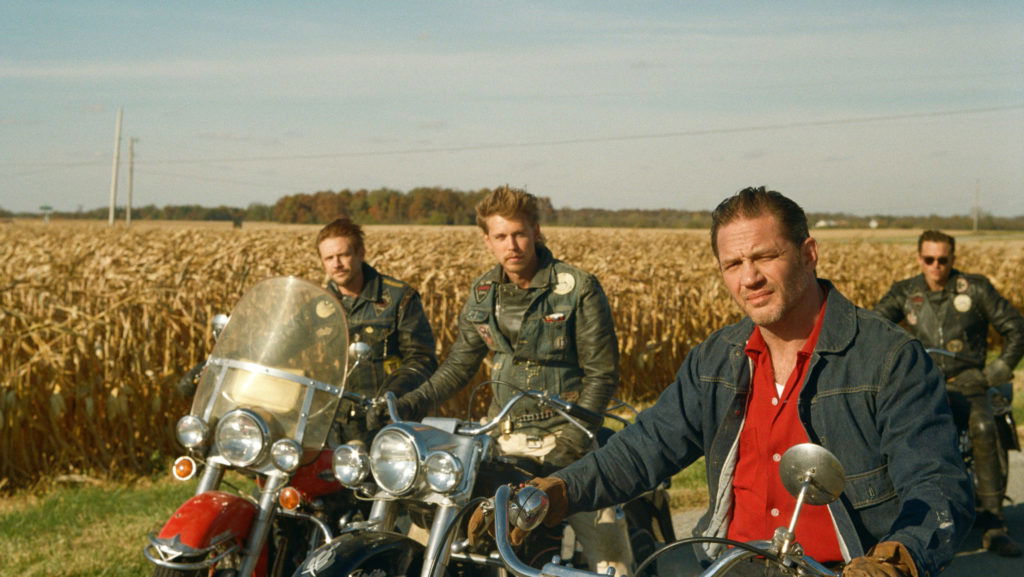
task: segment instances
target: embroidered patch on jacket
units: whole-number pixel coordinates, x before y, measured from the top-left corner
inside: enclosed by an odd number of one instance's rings
[[[574,277],[569,273],[557,273],[557,280],[555,288],[553,290],[554,294],[563,295],[570,293],[575,288],[576,282]]]
[[[958,276],[956,280],[956,292],[961,293],[966,293],[969,287],[969,283],[968,279],[962,276]]]
[[[494,340],[491,333],[490,329],[488,325],[476,325],[476,329],[479,334],[487,344],[489,347],[494,348]]]
[[[964,342],[959,339],[953,339],[948,341],[946,345],[947,350],[953,353],[958,353],[962,351],[964,347]]]
[[[491,288],[490,282],[485,284],[476,285],[474,293],[475,297],[477,303],[481,303],[486,297]]]
[[[968,312],[971,308],[972,304],[972,300],[970,296],[966,294],[960,294],[955,297],[953,301],[954,307],[957,311],[962,312]]]

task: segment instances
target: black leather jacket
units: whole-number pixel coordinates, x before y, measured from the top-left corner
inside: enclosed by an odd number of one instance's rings
[[[426,383],[403,399],[420,412],[435,408],[468,384],[489,352],[493,352],[490,378],[511,383],[523,388],[548,391],[596,412],[603,412],[618,386],[618,344],[611,312],[606,295],[594,276],[554,258],[546,247],[538,246],[539,268],[530,285],[525,310],[516,309],[514,322],[518,327],[515,342],[509,342],[499,325],[507,326],[509,320],[497,313],[498,290],[502,290],[504,275],[500,264],[474,281],[459,318],[459,335],[444,363]],[[512,414],[515,431],[543,434],[564,428],[564,435],[583,434],[574,427],[568,426],[563,418],[528,401],[518,403]],[[493,386],[492,415],[517,392],[508,386]],[[583,443],[581,438],[572,441]]]
[[[1004,340],[999,359],[1010,372],[1024,355],[1024,317],[996,290],[985,276],[964,273],[954,269],[942,291],[930,291],[924,276],[920,275],[896,282],[875,306],[875,310],[892,322],[905,321],[906,328],[928,348],[942,349],[955,354],[955,358],[943,355],[932,355],[939,367],[947,378],[952,378],[967,369],[983,369],[986,362],[988,326],[991,324]]]
[[[369,396],[378,396],[392,390],[399,397],[419,386],[438,367],[435,339],[417,291],[404,282],[379,273],[370,265],[363,263],[364,287],[355,299],[343,298],[334,281],[328,282],[328,289],[340,299],[347,315],[350,342],[363,341],[371,346],[370,361],[355,368],[346,385],[347,390]],[[361,414],[357,415],[353,405],[345,400],[339,412],[339,420],[350,425],[345,427],[350,439],[352,431],[347,430],[353,426],[362,433],[366,427]]]

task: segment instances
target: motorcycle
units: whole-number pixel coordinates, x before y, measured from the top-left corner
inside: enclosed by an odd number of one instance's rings
[[[343,391],[347,376],[367,353],[367,346],[347,348],[348,335],[344,311],[332,294],[313,284],[293,277],[268,279],[257,284],[240,299],[229,317],[218,316],[214,323],[216,343],[198,377],[191,411],[176,424],[176,437],[189,454],[176,459],[172,472],[182,482],[200,475],[195,494],[177,509],[161,530],[151,535],[143,553],[154,566],[154,577],[213,575],[264,576],[288,575],[314,548],[333,539],[332,527],[359,518],[361,504],[331,476],[332,451],[325,447],[341,397],[368,404],[364,397]],[[256,480],[255,494],[224,491],[228,470]],[[349,355],[357,358],[349,367]]]
[[[834,455],[822,447],[809,443],[792,446],[782,456],[779,469],[783,484],[789,493],[798,500],[788,526],[777,528],[771,541],[742,542],[716,537],[695,537],[678,540],[660,549],[638,565],[635,574],[641,575],[666,553],[684,546],[701,545],[732,546],[700,573],[700,577],[722,577],[738,564],[755,557],[761,557],[787,574],[817,577],[838,577],[838,573],[831,570],[804,553],[800,544],[795,541],[794,532],[803,504],[825,505],[838,498],[845,488],[845,474],[841,465]],[[599,577],[599,574],[561,564],[561,559],[556,557],[539,569],[521,561],[509,540],[510,524],[528,532],[537,527],[546,515],[548,504],[547,494],[529,485],[514,492],[507,484],[498,489],[493,500],[496,540],[499,558],[510,573],[520,577]],[[671,575],[680,575],[679,568],[673,567]]]
[[[540,464],[531,459],[498,454],[496,440],[489,432],[497,428],[517,403],[530,398],[562,415],[572,424],[590,433],[583,423],[600,424],[605,416],[541,392],[519,389],[492,420],[482,423],[454,418],[427,417],[421,423],[400,421],[392,394],[387,397],[392,422],[377,434],[368,450],[360,444],[342,445],[334,451],[333,465],[336,478],[359,495],[374,500],[367,522],[349,525],[335,540],[313,552],[294,575],[306,577],[365,575],[419,575],[423,577],[439,577],[443,575],[502,575],[504,570],[496,553],[482,548],[490,544],[470,545],[464,530],[471,512],[503,483],[522,483],[540,474]],[[543,560],[553,551],[573,556],[576,544],[559,530],[556,534],[541,534],[523,544],[526,556]],[[425,545],[404,534],[389,531],[401,511],[421,526],[430,526]]]
[[[989,387],[987,392],[993,411],[996,433],[996,451],[998,459],[1000,476],[1003,488],[1007,486],[1009,469],[1009,450],[1021,451],[1021,446],[1012,409],[1013,393],[1013,385],[1012,380],[998,385]],[[974,463],[973,450],[968,427],[958,422],[958,445],[969,474],[974,479]],[[939,355],[961,360],[965,360],[963,356],[945,349],[931,348],[925,348],[926,352],[932,355]],[[965,416],[962,420],[967,421]]]

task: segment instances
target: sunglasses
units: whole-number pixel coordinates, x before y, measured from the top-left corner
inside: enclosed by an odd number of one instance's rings
[[[921,258],[926,265],[931,265],[937,260],[939,265],[946,266],[949,262],[949,257],[941,257],[925,256]]]

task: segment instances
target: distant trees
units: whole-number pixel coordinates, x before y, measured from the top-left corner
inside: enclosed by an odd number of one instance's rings
[[[133,209],[133,220],[258,221],[300,224],[324,224],[341,215],[346,215],[363,224],[475,225],[475,206],[491,189],[464,191],[443,187],[417,187],[407,192],[386,188],[331,191],[324,190],[313,193],[299,193],[283,196],[272,205],[253,203],[245,208],[224,206],[210,207],[195,205],[144,206]],[[546,225],[587,227],[676,228],[707,229],[710,225],[710,210],[693,211],[670,209],[643,209],[554,208],[549,197],[538,197],[542,222]],[[970,230],[974,220],[966,215],[944,216],[897,216],[889,215],[857,216],[840,213],[808,213],[809,223],[826,222],[845,228],[867,228],[873,219],[880,228],[898,228]],[[979,218],[978,227],[985,230],[1024,230],[1024,216],[998,217],[983,212]],[[80,208],[77,212],[54,212],[52,217],[107,220],[108,208],[84,211]],[[0,218],[15,216],[39,216],[35,214],[13,214],[0,208]],[[124,208],[116,211],[117,219],[124,219]]]

